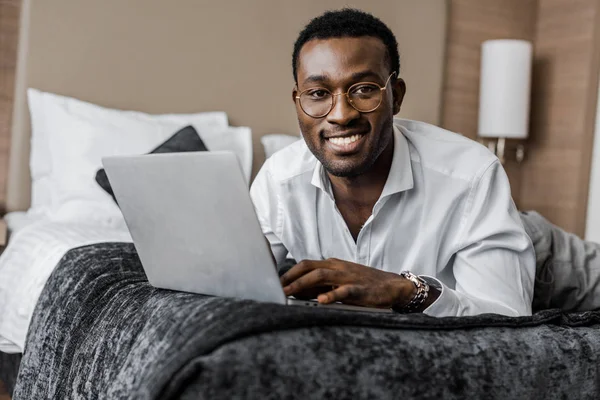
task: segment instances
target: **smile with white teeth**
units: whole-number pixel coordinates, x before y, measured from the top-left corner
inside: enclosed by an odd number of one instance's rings
[[[362,135],[357,134],[352,136],[346,137],[337,137],[329,138],[328,140],[337,145],[345,145],[353,143],[360,139]]]

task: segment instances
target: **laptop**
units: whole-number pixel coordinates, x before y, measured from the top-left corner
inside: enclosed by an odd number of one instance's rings
[[[173,153],[103,158],[103,165],[132,237],[141,262],[150,284],[159,288],[202,294],[292,305],[331,307],[349,310],[379,312],[389,312],[391,310],[338,304],[322,305],[317,302],[288,298],[283,291],[269,245],[262,233],[241,167],[234,152],[199,152]]]

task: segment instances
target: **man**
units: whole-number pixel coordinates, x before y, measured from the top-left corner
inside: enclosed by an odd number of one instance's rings
[[[316,297],[320,303],[340,302],[371,307],[386,307],[401,312],[422,312],[434,316],[456,316],[494,313],[515,316],[531,314],[535,267],[535,253],[511,198],[508,179],[497,158],[482,146],[461,136],[421,122],[392,119],[400,110],[406,90],[405,82],[399,78],[399,58],[396,39],[388,27],[372,15],[354,9],[326,12],[310,22],[299,35],[293,52],[293,71],[296,84],[292,95],[304,140],[286,148],[268,159],[252,184],[251,195],[263,230],[278,263],[288,255],[300,262],[281,277],[285,294],[300,297]]]

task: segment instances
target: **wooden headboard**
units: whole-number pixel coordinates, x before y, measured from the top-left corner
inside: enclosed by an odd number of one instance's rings
[[[307,22],[324,11],[350,5],[371,12],[388,24],[396,34],[401,52],[401,75],[407,82],[408,90],[401,116],[439,123],[445,43],[446,0],[419,1],[405,0],[381,1],[307,0],[300,2],[273,0],[238,1],[234,0],[179,0],[175,2],[160,0],[24,0],[22,4],[7,189],[5,199],[0,190],[0,208],[4,203],[8,211],[28,209],[30,199],[29,154],[30,127],[25,92],[30,87],[74,97],[109,107],[138,110],[152,113],[193,112],[216,110],[227,111],[232,125],[248,125],[253,129],[255,152],[255,172],[264,159],[259,139],[265,133],[298,133],[297,122],[290,94],[293,84],[291,69],[292,47],[298,33]],[[252,93],[259,89],[262,95],[259,103]]]

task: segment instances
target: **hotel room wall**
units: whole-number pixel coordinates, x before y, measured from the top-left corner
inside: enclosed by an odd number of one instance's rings
[[[600,66],[600,0],[541,0],[538,7],[534,59],[534,72],[532,92],[531,136],[528,142],[529,157],[521,168],[521,191],[519,200],[522,209],[535,209],[560,226],[581,236],[585,235],[585,230],[596,108],[598,81]]]
[[[409,91],[401,115],[439,124],[445,41],[446,2],[442,0],[418,2],[411,0],[390,0],[373,2],[368,0],[307,0],[300,2],[273,0],[182,0],[172,4],[163,0],[55,0],[51,2],[32,0],[28,27],[27,63],[19,66],[24,85],[18,85],[12,134],[9,189],[6,198],[8,211],[26,209],[29,203],[27,112],[23,94],[26,86],[79,98],[109,107],[140,110],[153,113],[222,110],[228,113],[232,125],[245,125],[252,128],[254,136],[255,172],[264,160],[260,137],[268,133],[299,134],[291,93],[294,83],[291,71],[291,52],[296,35],[310,19],[328,9],[355,6],[381,17],[397,34],[403,57],[402,75],[409,83]],[[0,161],[5,163],[5,156],[0,155]]]
[[[537,0],[449,0],[446,60],[442,107],[442,118],[441,125],[445,128],[473,139],[477,137],[481,43],[486,40],[500,38],[513,39],[534,40],[536,22]],[[518,202],[520,195],[520,167],[509,161],[505,166],[510,179],[513,198]]]
[[[21,0],[0,0],[0,215],[2,215],[6,193],[7,183],[8,156],[10,148],[10,138],[11,120],[13,105],[15,71],[16,69],[16,59],[19,29],[19,17]]]
[[[585,232],[585,226],[595,111],[598,62],[598,18],[599,0],[449,0],[446,58],[440,122],[445,128],[460,132],[472,138],[476,137],[480,46],[483,40],[502,37],[532,40],[536,46],[532,103],[531,138],[527,143],[528,153],[526,161],[520,165],[509,161],[506,166],[517,205],[524,209],[537,209],[554,222],[581,235]],[[10,139],[10,124],[20,0],[0,0],[0,61],[2,75],[0,82],[0,207],[4,204]],[[409,78],[409,99],[421,90],[421,84]],[[261,133],[275,130],[275,127],[265,127]],[[236,118],[233,123],[244,123],[243,118]],[[433,115],[440,110],[433,104]],[[305,18],[309,18],[308,11],[302,11]],[[292,124],[293,115],[286,118]]]
[[[447,37],[448,43],[442,118],[442,126],[474,138],[477,132],[480,47],[482,41],[495,38],[511,38],[531,40],[534,44],[534,57],[530,133],[527,143],[527,159],[520,165],[510,160],[506,165],[515,201],[520,209],[535,209],[558,225],[581,236],[585,233],[586,214],[597,94],[600,48],[600,0],[450,0]]]

